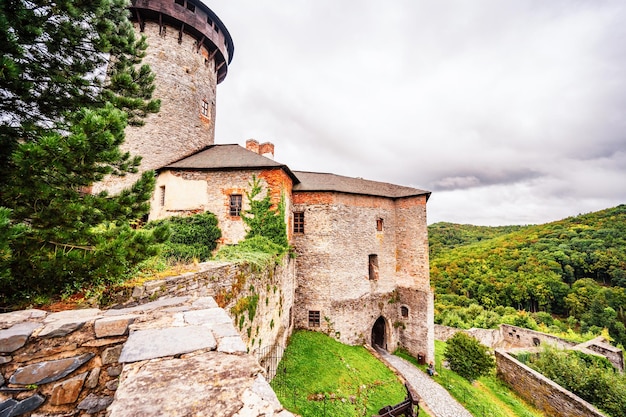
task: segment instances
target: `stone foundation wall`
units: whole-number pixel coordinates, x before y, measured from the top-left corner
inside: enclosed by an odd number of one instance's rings
[[[495,353],[498,376],[508,384],[521,396],[548,415],[555,417],[606,417],[601,413],[590,404],[566,390],[547,378],[523,364],[501,349],[497,349]]]
[[[139,396],[151,396],[150,392],[138,393],[133,387],[136,377],[151,380],[157,387],[166,379],[144,376],[145,367],[134,365],[126,369],[124,365],[165,357],[171,360],[183,354],[203,363],[230,361],[244,362],[238,378],[249,378],[235,383],[242,389],[252,389],[254,380],[262,372],[256,353],[262,347],[284,346],[292,329],[291,317],[294,300],[295,275],[294,262],[286,257],[281,266],[257,270],[248,265],[236,265],[228,263],[206,263],[200,265],[200,271],[156,281],[149,281],[138,287],[109,294],[110,299],[119,301],[113,308],[104,311],[96,308],[50,313],[40,310],[25,310],[0,315],[0,407],[13,410],[7,416],[26,416],[35,409],[39,416],[93,415],[104,416],[106,408],[118,397],[118,384],[125,381],[124,396],[132,403]],[[144,338],[141,348],[129,348],[127,341]],[[178,361],[162,365],[184,369],[187,363]],[[207,392],[211,392],[211,381],[198,375]],[[130,415],[122,411],[131,407],[127,404],[116,408],[117,416]],[[234,359],[224,355],[243,355],[251,359]],[[242,405],[238,396],[231,408]],[[168,345],[161,351],[158,346],[162,341]],[[176,386],[181,384],[172,379],[168,384]],[[217,353],[206,356],[206,349]],[[175,344],[175,350],[171,350],[170,342]],[[280,411],[280,405],[271,405]]]

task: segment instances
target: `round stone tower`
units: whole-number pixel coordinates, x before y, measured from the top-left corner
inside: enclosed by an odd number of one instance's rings
[[[130,8],[131,18],[138,36],[146,35],[148,46],[143,62],[149,64],[156,77],[153,98],[162,100],[160,112],[147,117],[143,126],[127,128],[125,142],[122,148],[134,155],[143,156],[141,171],[159,168],[193,153],[214,143],[216,104],[216,87],[226,76],[234,51],[233,41],[225,26],[215,13],[200,0],[132,0]],[[127,178],[109,178],[100,185],[113,193],[131,185],[138,177],[129,175]]]

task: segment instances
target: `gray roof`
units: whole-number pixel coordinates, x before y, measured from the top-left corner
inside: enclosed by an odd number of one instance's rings
[[[293,171],[301,182],[293,187],[294,192],[307,192],[322,191],[337,192],[375,196],[390,198],[401,198],[425,195],[428,200],[431,192],[415,188],[374,181],[325,173],[321,173]]]
[[[320,173],[297,171],[293,172],[285,165],[251,151],[237,144],[227,144],[223,145],[212,145],[191,155],[159,169],[198,170],[215,171],[247,169],[271,169],[275,168],[282,169],[291,177],[294,183],[293,192],[311,192],[315,191],[334,192],[375,196],[390,198],[401,198],[425,195],[428,200],[431,193],[420,189],[380,182],[325,173]]]
[[[191,155],[159,169],[206,170],[212,171],[217,170],[258,169],[266,169],[279,168],[284,170],[292,179],[297,184],[298,179],[287,166],[264,156],[260,155],[241,146],[236,144],[225,144],[223,145],[211,145]]]

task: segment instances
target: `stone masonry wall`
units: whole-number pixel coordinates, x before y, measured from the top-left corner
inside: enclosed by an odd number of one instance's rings
[[[156,393],[136,391],[136,385],[151,383],[156,387],[163,386],[164,369],[184,369],[193,361],[215,368],[211,363],[231,363],[224,369],[231,376],[220,383],[225,390],[231,380],[241,389],[252,389],[254,380],[261,372],[256,355],[260,347],[284,346],[291,331],[291,313],[294,301],[295,264],[286,256],[282,265],[258,271],[249,266],[224,263],[206,263],[199,266],[200,271],[156,281],[149,281],[135,288],[108,294],[111,300],[125,300],[110,310],[89,309],[50,313],[40,310],[27,310],[0,315],[0,406],[9,410],[7,416],[29,415],[35,408],[39,416],[84,415],[103,415],[115,398],[121,402],[113,416],[158,415],[158,406],[151,411],[157,414],[146,414],[145,399]],[[161,365],[155,364],[147,376],[145,366],[132,364],[185,353],[190,363],[172,358]],[[204,386],[203,395],[221,396],[211,388],[218,376],[206,377],[210,372],[197,375],[197,384]],[[184,387],[189,382],[168,374],[167,388]],[[239,355],[250,353],[250,363],[238,365],[248,360],[228,357],[232,354]],[[173,416],[191,410],[180,404],[173,405],[183,411],[167,413]],[[242,407],[241,398],[234,398],[230,408]],[[280,405],[272,400],[267,407],[280,411]],[[254,312],[249,309],[252,299],[255,305]],[[212,335],[206,334],[206,325],[211,329]],[[247,306],[237,313],[237,306]],[[124,393],[117,392],[120,383]],[[170,389],[164,399],[173,394]],[[133,338],[132,347],[127,344]],[[262,381],[254,384],[267,385]]]
[[[153,196],[150,202],[151,208],[149,219],[153,220],[181,214],[190,214],[209,211],[217,216],[222,235],[220,243],[225,244],[232,244],[236,243],[245,237],[245,226],[240,216],[231,216],[229,212],[230,194],[239,194],[243,196],[243,210],[249,209],[250,205],[246,195],[251,189],[250,184],[254,175],[258,178],[263,189],[259,198],[264,197],[269,190],[272,200],[275,204],[279,202],[282,195],[285,199],[287,225],[291,204],[290,196],[292,184],[291,180],[282,169],[268,170],[207,171],[190,171],[174,170],[163,172],[159,175]],[[165,202],[161,205],[161,186],[165,191]]]
[[[297,255],[298,286],[296,290],[297,309],[295,319],[297,327],[323,331],[348,344],[371,343],[371,331],[376,320],[382,316],[385,320],[387,349],[393,350],[400,342],[410,344],[410,350],[434,357],[432,327],[432,297],[428,278],[427,235],[418,214],[425,208],[419,201],[414,206],[404,201],[399,221],[397,204],[394,199],[336,193],[303,193],[294,193],[293,211],[304,211],[304,233],[294,234],[293,242]],[[408,241],[410,235],[415,237],[423,247],[419,252],[427,255],[403,259],[397,238]],[[321,319],[319,330],[308,325],[309,311],[319,311]],[[411,313],[411,322],[401,320],[400,305],[403,301]],[[370,277],[369,255],[377,255],[376,277]],[[397,295],[402,288],[407,297],[405,302]],[[377,230],[377,219],[383,220],[382,230]],[[427,263],[404,268],[400,266],[420,262]],[[409,216],[410,210],[415,217]]]
[[[547,415],[555,417],[606,417],[590,404],[561,387],[557,384],[523,364],[501,349],[496,349],[495,353],[498,376],[511,386],[521,396],[541,410]]]
[[[180,159],[214,143],[217,80],[214,59],[208,59],[209,53],[203,46],[197,51],[196,39],[185,33],[182,37],[182,41],[178,43],[178,30],[168,27],[160,35],[158,23],[145,22],[144,33],[139,33],[138,24],[134,23],[138,34],[146,36],[148,45],[143,63],[149,65],[156,76],[153,98],[161,100],[161,108],[159,113],[147,115],[144,126],[129,126],[126,130],[126,140],[121,149],[143,157],[141,171],[159,168]],[[105,189],[116,192],[130,185],[137,179],[137,175],[129,175],[123,178],[111,177],[94,187],[94,191]],[[202,114],[202,104],[204,100],[208,105],[208,112],[206,116]]]

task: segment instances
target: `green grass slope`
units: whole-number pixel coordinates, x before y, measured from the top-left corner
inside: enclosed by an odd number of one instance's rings
[[[340,343],[324,334],[300,330],[292,335],[279,368],[280,372],[270,383],[285,408],[304,417],[338,417],[369,416],[377,414],[378,410],[387,405],[399,403],[405,398],[406,392],[404,386],[391,371],[362,346],[348,346]]]

